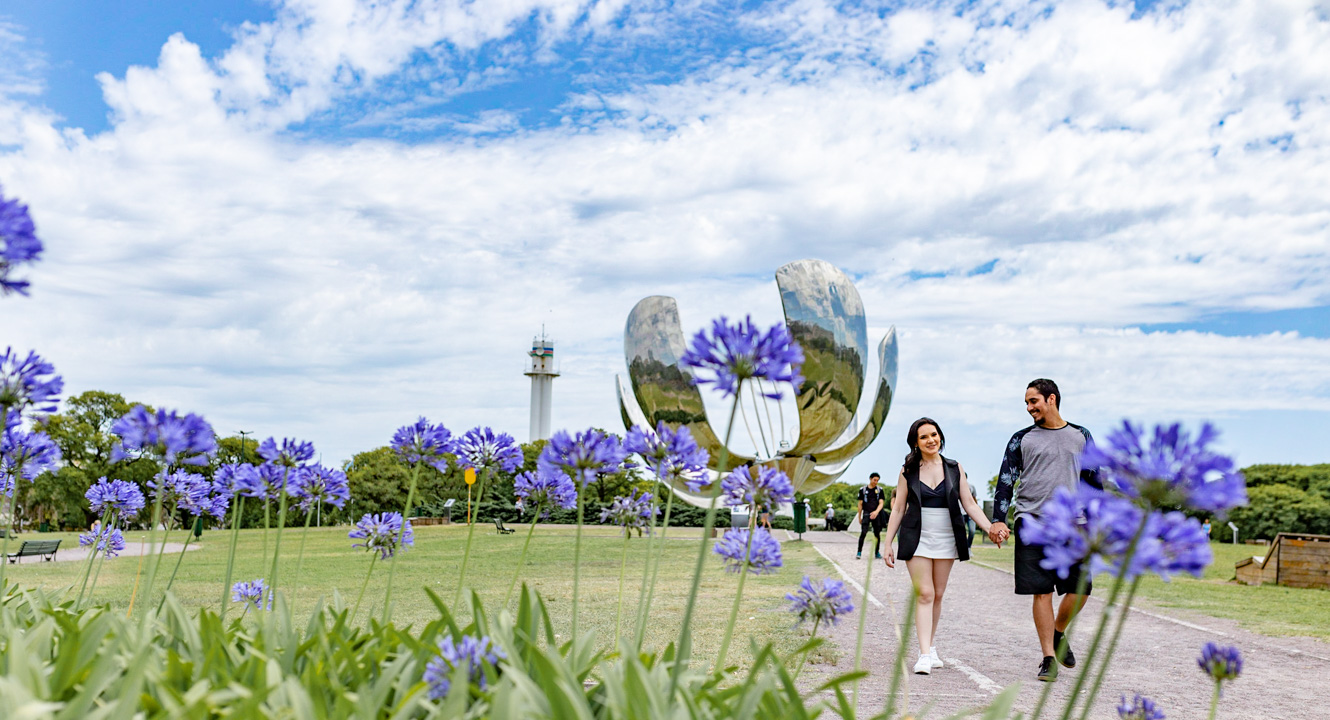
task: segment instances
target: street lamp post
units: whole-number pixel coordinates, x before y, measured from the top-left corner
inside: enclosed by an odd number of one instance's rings
[[[245,459],[246,439],[247,435],[253,434],[252,431],[237,431],[237,435],[239,435],[241,439],[241,451],[239,461],[244,463]]]

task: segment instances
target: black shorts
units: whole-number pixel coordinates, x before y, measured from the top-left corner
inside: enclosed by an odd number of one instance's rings
[[[1055,591],[1060,595],[1076,592],[1081,575],[1084,570],[1084,563],[1079,563],[1072,568],[1065,579],[1059,576],[1055,570],[1046,569],[1039,564],[1045,558],[1043,545],[1024,544],[1021,540],[1020,526],[1022,522],[1019,518],[1016,523],[1015,536],[1015,593],[1019,595],[1029,595],[1050,594]],[[1092,584],[1087,576],[1083,595],[1090,595],[1092,591]]]

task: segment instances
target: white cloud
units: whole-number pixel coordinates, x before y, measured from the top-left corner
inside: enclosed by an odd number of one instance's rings
[[[485,136],[407,145],[383,140],[319,141],[281,131],[400,71],[415,52],[454,52],[467,73],[466,54],[536,16],[548,37],[645,33],[659,8],[584,4],[289,3],[272,24],[245,27],[221,59],[205,58],[182,36],[167,41],[157,65],[101,78],[115,126],[94,136],[54,129],[48,115],[11,101],[0,103],[0,123],[17,149],[0,151],[0,179],[33,207],[49,258],[32,274],[36,298],[6,301],[0,329],[6,341],[51,355],[75,390],[98,388],[207,414],[221,429],[307,435],[336,460],[386,441],[393,427],[423,412],[458,426],[490,422],[525,437],[527,389],[521,373],[526,341],[544,323],[558,339],[565,375],[556,382],[556,425],[617,424],[611,375],[622,370],[621,328],[632,303],[648,294],[675,294],[692,328],[719,312],[780,318],[771,271],[797,257],[824,257],[856,275],[877,338],[892,322],[902,328],[901,414],[932,412],[943,402],[973,423],[1009,424],[1011,388],[1038,374],[1054,375],[1097,417],[1172,414],[1189,417],[1267,409],[1330,410],[1330,341],[1285,335],[1244,338],[1121,330],[1123,325],[1184,320],[1211,311],[1294,307],[1330,303],[1330,211],[1322,189],[1330,184],[1330,23],[1308,3],[1194,5],[1132,21],[1127,9],[1074,1],[1045,14],[1017,5],[911,10],[887,17],[806,1],[765,9],[731,22],[778,39],[669,85],[644,85],[596,99],[607,111],[595,117],[570,102],[566,124],[549,130],[513,130],[513,115],[495,111],[468,120]],[[991,274],[966,275],[995,259]],[[910,280],[911,271],[946,276]]]

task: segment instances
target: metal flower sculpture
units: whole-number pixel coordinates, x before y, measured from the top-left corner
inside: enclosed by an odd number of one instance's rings
[[[793,393],[798,416],[797,440],[785,440],[783,426],[778,432],[762,388],[749,388],[752,396],[745,399],[758,430],[753,442],[758,456],[730,451],[726,469],[719,467],[721,440],[708,421],[701,393],[680,361],[686,346],[676,302],[672,297],[652,296],[639,301],[628,316],[625,332],[625,350],[631,393],[620,376],[616,384],[625,427],[687,426],[698,443],[710,454],[709,468],[720,473],[745,463],[776,466],[791,478],[796,491],[814,493],[836,480],[854,459],[875,440],[887,416],[896,385],[898,351],[895,327],[891,327],[878,345],[880,375],[874,400],[861,424],[856,412],[866,385],[868,345],[866,318],[861,298],[848,276],[830,263],[812,259],[793,262],[779,268],[775,274],[788,329],[804,351],[803,382]],[[671,483],[680,496],[695,504],[705,505],[705,499],[681,483]],[[774,416],[784,419],[778,406]]]

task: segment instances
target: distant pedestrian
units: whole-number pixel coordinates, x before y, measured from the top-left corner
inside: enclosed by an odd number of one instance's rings
[[[1211,535],[1211,522],[1207,517],[1202,524],[1202,529],[1205,534],[1209,539]]]
[[[771,509],[769,505],[762,505],[760,509],[759,521],[760,525],[768,530],[772,529],[770,518],[771,514]]]
[[[825,516],[826,523],[825,528],[828,531],[835,531],[835,516],[836,514],[832,503],[827,503],[826,507]]]
[[[871,529],[875,538],[874,550],[875,558],[880,559],[881,532],[886,523],[888,516],[885,511],[886,498],[884,489],[879,487],[880,473],[874,472],[869,475],[869,484],[859,490],[857,520],[861,526],[856,559],[861,558],[866,535]]]

